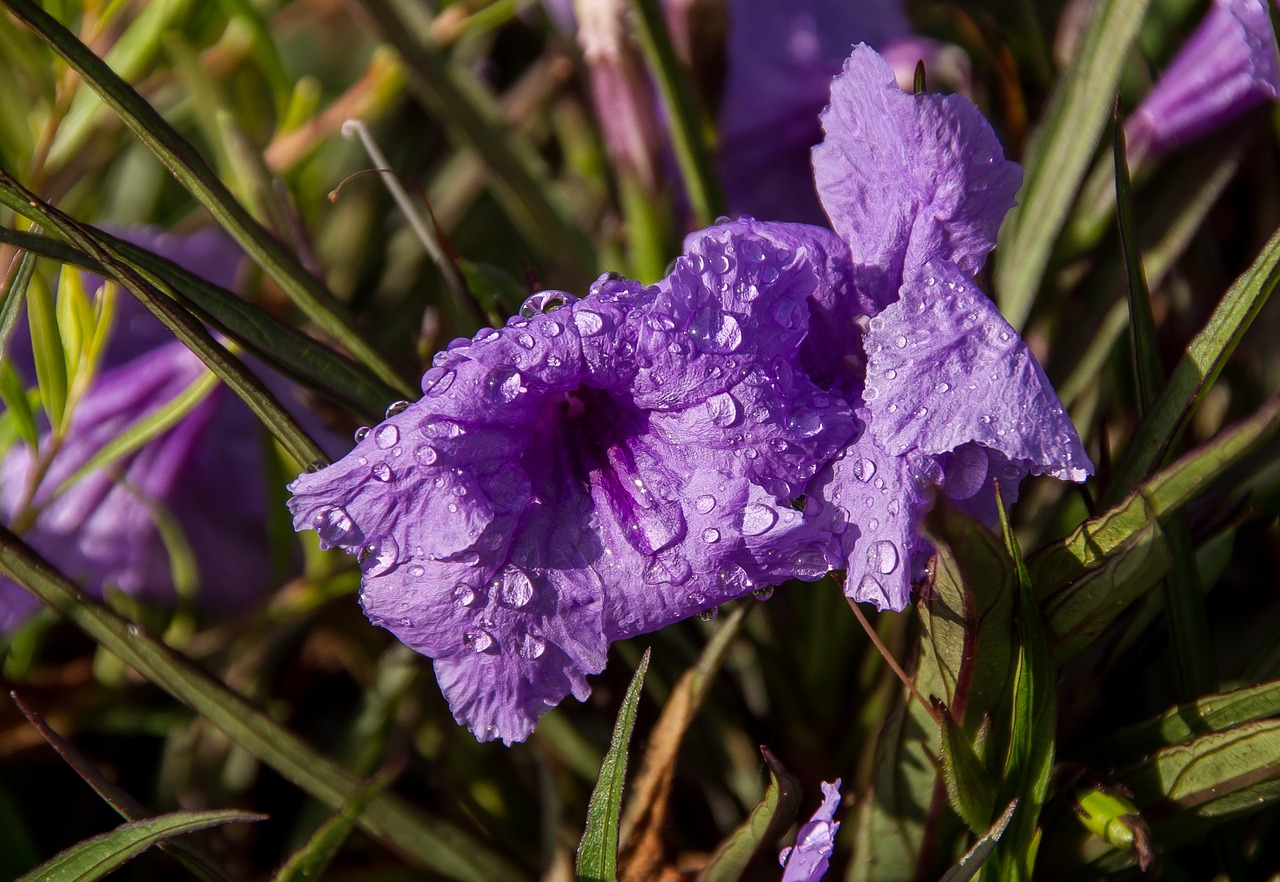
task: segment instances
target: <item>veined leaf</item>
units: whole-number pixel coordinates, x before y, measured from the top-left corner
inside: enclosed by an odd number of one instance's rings
[[[1172,708],[1159,716],[1123,729],[1101,742],[1094,751],[1101,757],[1121,757],[1150,752],[1161,747],[1184,743],[1196,737],[1225,730],[1250,722],[1280,715],[1280,679],[1220,694],[1208,695]]]
[[[698,877],[698,882],[733,882],[742,878],[749,865],[762,850],[770,848],[779,836],[794,819],[799,809],[799,784],[767,749],[761,747],[769,773],[769,781],[764,795],[745,821],[740,825],[717,847]]]
[[[361,781],[266,714],[151,635],[92,600],[9,531],[0,526],[0,571],[27,589],[147,679],[209,719],[236,744],[327,805],[338,808],[359,786]],[[372,798],[357,822],[360,827],[421,866],[453,879],[478,882],[494,879],[522,880],[526,875],[500,857],[493,843],[481,843],[442,819],[427,817],[396,797],[383,793]]]
[[[996,255],[994,281],[1001,312],[1014,327],[1021,329],[1030,313],[1052,252],[1102,132],[1122,70],[1150,0],[1104,0],[1093,7],[1090,21],[1054,96],[1025,159],[1026,178],[1018,195],[1018,204],[1005,221]]]
[[[266,816],[237,810],[178,812],[124,824],[112,831],[84,841],[66,850],[20,878],[15,882],[89,882],[102,878],[151,846],[168,839],[187,833],[227,823],[240,823],[261,820]]]
[[[617,877],[617,857],[619,822],[629,746],[644,678],[650,660],[650,650],[646,649],[631,681],[618,714],[610,744],[589,803],[586,826],[578,851],[575,871],[578,882],[613,882]]]

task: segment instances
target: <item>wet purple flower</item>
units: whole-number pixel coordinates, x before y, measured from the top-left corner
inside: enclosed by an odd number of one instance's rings
[[[294,524],[357,556],[364,571],[361,601],[369,618],[435,661],[436,676],[457,720],[483,740],[523,741],[543,713],[570,693],[581,700],[590,692],[586,677],[603,669],[608,643],[660,627],[791,578],[817,578],[839,563],[830,538],[841,528],[832,509],[803,513],[788,502],[858,430],[846,399],[815,386],[799,362],[811,298],[818,295],[832,262],[844,261],[844,246],[830,232],[743,220],[699,233],[668,277],[651,287],[604,276],[582,300],[555,291],[537,295],[505,326],[450,345],[423,377],[423,399],[369,431],[347,458],[292,483]]]
[[[815,194],[808,150],[822,138],[818,116],[829,100],[831,79],[839,72],[853,42],[862,41],[879,46],[911,34],[900,0],[876,0],[860,3],[808,0],[780,4],[772,0],[731,0],[726,79],[719,117],[721,150],[720,169],[730,210],[778,220],[822,223],[822,213]]]
[[[931,550],[917,529],[936,489],[982,517],[994,514],[993,477],[1011,497],[1027,471],[1080,481],[1092,470],[1074,429],[1033,355],[972,279],[995,244],[995,235],[1021,181],[1020,169],[1004,158],[999,141],[976,108],[965,97],[906,93],[899,88],[889,65],[867,46],[859,46],[832,87],[831,104],[822,117],[827,138],[812,152],[819,193],[835,230],[851,247],[852,285],[824,287],[805,345],[805,362],[815,380],[859,405],[854,412],[867,429],[820,478],[815,492],[842,512],[850,525],[841,542],[848,562],[846,592],[853,598],[896,610],[905,607],[912,579],[920,577]]]
[[[175,554],[189,550],[194,559],[198,603],[223,611],[238,611],[261,595],[282,575],[273,563],[267,532],[269,501],[264,483],[266,457],[272,455],[251,412],[231,392],[217,386],[174,426],[135,451],[83,476],[60,493],[57,489],[135,421],[166,404],[208,374],[202,363],[131,297],[117,294],[113,328],[94,380],[74,410],[65,440],[53,455],[33,497],[27,500],[38,462],[26,444],[14,443],[0,462],[0,510],[7,524],[35,513],[24,539],[97,597],[107,585],[152,602],[173,602]],[[221,231],[207,231],[183,238],[138,232],[128,238],[187,267],[212,282],[230,288],[243,255]],[[15,583],[0,579],[0,631],[12,629],[38,607],[37,601]],[[13,363],[32,380],[29,335],[19,332],[14,339]],[[92,291],[102,282],[86,275],[86,287]],[[49,432],[42,437],[41,451],[49,450]]]
[[[1130,155],[1136,159],[1161,154],[1227,123],[1280,94],[1280,66],[1268,7],[1260,0],[1215,0],[1208,13],[1125,125]]]
[[[783,849],[779,856],[779,863],[785,868],[780,882],[816,882],[825,876],[834,848],[834,840],[841,823],[834,821],[834,815],[840,801],[839,791],[841,780],[837,779],[831,783],[822,782],[823,801],[810,820],[798,831],[796,846]]]

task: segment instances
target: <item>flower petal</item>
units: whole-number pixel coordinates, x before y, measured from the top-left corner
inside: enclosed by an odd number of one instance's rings
[[[894,288],[931,257],[947,257],[971,274],[979,269],[995,243],[996,233],[1022,179],[1019,166],[1004,159],[1002,148],[990,126],[970,101],[958,95],[907,94],[898,87],[891,66],[865,45],[856,48],[832,86],[831,104],[821,117],[827,137],[812,151],[815,174],[823,204],[835,230],[851,245],[854,263],[879,268],[885,283]]]
[[[919,277],[903,286],[899,300],[872,319],[866,338],[868,362],[864,399],[871,414],[870,433],[894,455],[913,450],[932,455],[952,451],[973,440],[1036,472],[1082,482],[1093,469],[1075,430],[1039,364],[1019,336],[960,268],[945,261],[926,263]]]
[[[784,849],[780,856],[780,862],[785,868],[781,882],[816,882],[825,876],[834,848],[834,840],[841,823],[834,821],[834,814],[839,805],[841,780],[837,779],[830,783],[822,782],[823,801],[809,821],[798,831],[796,847]]]

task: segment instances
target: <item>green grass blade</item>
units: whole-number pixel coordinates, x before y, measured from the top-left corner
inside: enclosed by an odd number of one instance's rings
[[[1172,373],[1164,391],[1138,426],[1103,498],[1104,505],[1113,503],[1152,470],[1159,467],[1174,447],[1204,394],[1212,385],[1241,338],[1268,299],[1280,278],[1280,230],[1265,245],[1250,268],[1233,283],[1202,330],[1188,346],[1184,355]]]
[[[1122,123],[1117,106],[1113,119],[1113,153],[1118,227],[1127,275],[1127,286],[1135,386],[1138,392],[1138,413],[1148,413],[1163,386],[1163,372],[1159,357],[1154,319],[1151,309],[1150,293],[1138,240],[1133,201],[1133,189],[1126,156],[1126,142]]]
[[[609,749],[601,766],[596,786],[589,801],[586,826],[577,854],[575,873],[578,882],[611,882],[617,878],[617,853],[620,814],[630,740],[635,721],[641,690],[650,659],[650,650],[646,649],[631,681],[618,714]]]
[[[0,356],[7,355],[9,342],[15,329],[19,324],[25,302],[26,291],[35,268],[36,254],[25,249],[16,259],[12,266],[0,300]],[[0,234],[8,232],[7,228],[0,227]]]
[[[220,180],[198,151],[160,116],[136,91],[54,18],[30,0],[2,0],[12,13],[63,58],[161,161],[312,321],[382,380],[402,394],[411,394],[412,388],[354,328],[331,293],[249,215]]]
[[[171,261],[89,225],[81,225],[95,237],[112,245],[125,263],[162,281],[196,316],[243,345],[255,355],[306,386],[350,408],[355,413],[373,420],[397,397],[396,390],[379,380],[365,369],[228,290],[209,283]],[[57,239],[0,228],[0,241],[103,276],[107,273],[101,264],[80,250]]]
[[[994,283],[1002,313],[1015,328],[1021,329],[1029,316],[1057,240],[1111,110],[1119,78],[1150,0],[1104,0],[1096,5],[1071,65],[1059,81],[1059,86],[1025,159],[1026,177],[1018,196],[1019,206],[1011,212],[1002,229],[995,263]]]
[[[0,400],[5,404],[5,417],[14,421],[14,427],[18,435],[33,452],[39,449],[39,428],[32,405],[22,380],[9,360],[0,360]]]
[[[240,823],[261,820],[266,816],[237,810],[175,812],[145,820],[129,822],[109,832],[84,841],[60,853],[37,868],[19,878],[16,882],[92,882],[107,875],[151,846],[183,834],[229,823]]]
[[[711,159],[705,135],[710,129],[703,120],[697,100],[675,52],[659,0],[630,0],[639,39],[650,69],[659,87],[670,123],[675,156],[695,219],[699,226],[709,226],[722,211],[723,198]]]
[[[699,882],[734,882],[742,878],[756,856],[774,844],[779,836],[797,815],[800,801],[800,789],[797,781],[766,748],[761,747],[770,778],[764,795],[745,820],[718,846],[697,878]]]
[[[986,832],[959,861],[940,878],[940,882],[967,882],[975,876],[989,858],[1017,810],[1017,801],[1012,801]]]
[[[26,293],[28,325],[41,403],[53,426],[58,429],[64,425],[68,388],[64,347],[57,323],[53,296],[41,277],[32,277]]]
[[[549,197],[553,189],[545,165],[525,138],[503,126],[500,108],[486,89],[461,67],[449,63],[440,48],[423,35],[426,30],[411,25],[399,0],[361,0],[361,5],[377,25],[382,37],[395,48],[410,70],[410,87],[428,112],[448,128],[456,141],[471,146],[484,162],[493,182],[494,193],[513,221],[530,242],[575,275],[589,274],[595,267],[594,251],[581,230],[577,228],[566,211]]]
[[[27,589],[126,664],[218,727],[231,741],[328,806],[338,809],[360,785],[360,780],[306,744],[298,736],[159,640],[88,597],[7,529],[0,527],[0,571]],[[463,882],[487,882],[492,879],[521,880],[527,876],[500,857],[494,844],[481,842],[441,819],[429,818],[394,796],[381,794],[372,798],[358,822],[360,827],[420,867]]]
[[[100,241],[86,228],[68,216],[39,200],[0,168],[0,201],[26,213],[63,235],[100,264],[108,277],[118,282],[163,323],[242,399],[289,453],[302,465],[324,460],[322,452],[259,379],[245,368],[191,315],[175,303],[176,294],[154,276],[147,278],[132,268],[108,242]]]

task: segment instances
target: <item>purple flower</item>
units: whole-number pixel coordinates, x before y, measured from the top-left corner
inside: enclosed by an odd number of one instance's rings
[[[975,107],[965,97],[903,93],[888,63],[866,46],[857,47],[833,85],[831,104],[822,117],[827,138],[812,152],[820,196],[836,231],[849,245],[853,265],[851,285],[824,287],[804,349],[805,364],[819,383],[858,404],[854,413],[867,429],[820,477],[815,493],[839,510],[849,524],[840,549],[848,562],[846,594],[897,611],[907,603],[911,581],[921,575],[931,550],[917,529],[936,489],[988,520],[995,511],[992,477],[1011,498],[1027,471],[1080,481],[1092,470],[1074,429],[1032,353],[974,282],[1022,178],[1017,165],[1004,159],[999,141]],[[856,324],[862,335],[847,333]]]
[[[199,603],[223,611],[238,611],[263,594],[282,575],[273,563],[267,531],[269,500],[264,484],[266,457],[271,455],[253,415],[232,393],[218,386],[171,428],[133,452],[85,475],[60,493],[56,489],[135,421],[169,402],[208,373],[202,363],[131,297],[121,292],[116,298],[114,324],[95,378],[72,413],[68,430],[29,502],[30,485],[37,475],[37,461],[26,444],[13,444],[0,462],[0,512],[9,525],[35,514],[23,538],[96,597],[108,585],[152,602],[171,602],[174,595],[174,554],[184,544],[194,557]],[[221,231],[207,231],[183,238],[136,232],[128,238],[179,263],[213,283],[229,288],[243,256]],[[0,579],[0,631],[12,629],[39,606],[32,596],[12,582]],[[21,331],[14,337],[13,363],[31,378],[29,336]],[[86,275],[86,287],[93,291],[102,281]],[[42,437],[40,451],[50,450],[49,432]]]
[[[818,116],[829,100],[831,79],[837,74],[853,43],[860,40],[879,46],[911,34],[900,0],[871,0],[861,3],[806,0],[781,4],[772,0],[732,0],[725,89],[719,115],[721,149],[720,168],[730,210],[780,220],[821,223],[822,215],[814,189],[808,150],[822,138]]]
[[[542,714],[569,693],[582,700],[590,693],[586,677],[603,669],[609,642],[644,633],[794,577],[816,579],[834,566],[835,511],[800,512],[788,502],[858,430],[846,401],[815,386],[799,362],[811,297],[819,296],[831,263],[843,260],[844,245],[827,231],[743,221],[711,228],[696,236],[669,276],[651,288],[606,275],[583,300],[554,291],[536,295],[506,327],[453,343],[423,377],[424,398],[370,431],[347,457],[318,473],[301,475],[291,486],[294,524],[358,556],[364,574],[361,601],[368,617],[434,660],[438,680],[456,719],[483,740],[523,741]]]
[[[781,882],[816,882],[825,876],[834,847],[834,840],[841,823],[832,820],[840,800],[839,790],[842,780],[838,779],[831,783],[822,782],[824,800],[810,820],[798,831],[796,846],[783,849],[779,856],[779,862],[784,868]]]
[[[1161,154],[1227,123],[1265,102],[1274,101],[1280,91],[1280,67],[1269,10],[1261,0],[1215,0],[1208,13],[1125,125],[1129,151],[1135,159]]]

